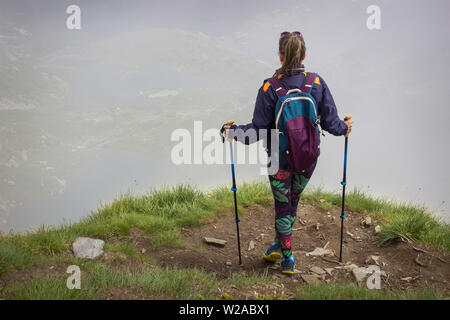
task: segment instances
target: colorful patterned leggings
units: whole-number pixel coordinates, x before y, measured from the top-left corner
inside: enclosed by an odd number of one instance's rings
[[[282,253],[285,258],[289,258],[292,254],[291,246],[292,228],[296,218],[299,199],[300,195],[305,188],[312,174],[313,169],[306,174],[294,174],[281,169],[274,175],[269,175],[270,184],[274,198],[275,206],[275,227],[276,233],[274,242],[281,244]]]

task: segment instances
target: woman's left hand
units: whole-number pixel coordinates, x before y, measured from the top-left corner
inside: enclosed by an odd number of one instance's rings
[[[353,126],[354,121],[350,119],[344,121],[346,124],[348,128],[348,130],[346,134],[344,135],[347,137],[348,137],[352,129],[352,124]]]
[[[223,137],[227,137],[228,135],[229,130],[232,125],[234,124],[234,120],[230,120],[225,124],[223,125],[220,131]]]

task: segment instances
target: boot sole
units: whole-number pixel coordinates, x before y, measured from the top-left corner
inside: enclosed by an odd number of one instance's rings
[[[292,270],[283,270],[283,269],[280,271],[284,274],[286,274],[290,275],[294,274],[294,270],[295,270],[296,265],[295,263]]]
[[[281,271],[283,274],[287,274],[290,275],[294,274],[294,271],[288,270],[283,270]]]
[[[269,262],[275,262],[280,259],[281,259],[282,254],[281,256],[281,254],[276,252],[273,252],[268,255],[263,254],[263,259]]]

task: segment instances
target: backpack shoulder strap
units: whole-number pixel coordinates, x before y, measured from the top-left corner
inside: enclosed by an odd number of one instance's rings
[[[301,91],[306,93],[310,93],[314,84],[317,74],[315,73],[307,73],[302,85],[300,89]]]
[[[273,77],[269,79],[268,80],[274,88],[276,95],[280,98],[286,95],[287,94],[287,90],[282,87],[281,86],[276,78],[277,77]]]

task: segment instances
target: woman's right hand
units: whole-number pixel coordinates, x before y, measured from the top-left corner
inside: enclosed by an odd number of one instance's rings
[[[347,133],[346,132],[345,136],[348,137],[352,129],[352,126],[354,121],[350,118],[351,119],[345,120],[344,121],[346,124],[348,128]]]

